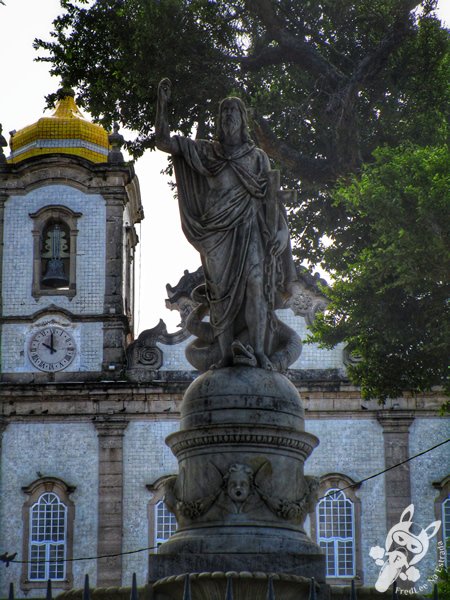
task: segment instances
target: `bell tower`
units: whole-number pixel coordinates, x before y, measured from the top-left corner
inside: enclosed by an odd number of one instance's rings
[[[117,126],[110,136],[101,126],[84,119],[75,102],[73,90],[63,87],[58,94],[59,99],[54,114],[11,134],[9,158],[0,155],[0,279],[1,301],[0,310],[1,380],[15,382],[82,381],[119,378],[124,366],[126,345],[133,339],[134,255],[138,239],[134,227],[143,217],[138,180],[131,165],[125,163],[120,148],[123,142]]]

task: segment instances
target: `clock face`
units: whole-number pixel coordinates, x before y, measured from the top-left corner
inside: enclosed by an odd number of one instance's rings
[[[49,326],[42,329],[33,335],[30,342],[28,353],[30,360],[35,367],[42,371],[49,372],[59,371],[65,369],[74,359],[76,352],[76,346],[73,337],[66,331],[60,327],[53,326]]]

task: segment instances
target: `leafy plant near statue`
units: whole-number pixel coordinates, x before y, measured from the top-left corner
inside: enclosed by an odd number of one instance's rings
[[[351,376],[362,385],[364,396],[384,399],[388,396],[400,395],[404,389],[426,390],[445,381],[448,361],[450,328],[448,308],[450,260],[448,244],[449,236],[449,152],[445,146],[421,148],[410,144],[398,148],[375,151],[375,163],[364,168],[363,173],[349,184],[338,187],[335,193],[335,202],[344,206],[353,222],[351,227],[336,232],[333,245],[325,251],[326,265],[335,272],[335,284],[326,290],[331,301],[326,312],[318,315],[313,325],[312,339],[330,347],[344,340],[358,358],[349,368]]]

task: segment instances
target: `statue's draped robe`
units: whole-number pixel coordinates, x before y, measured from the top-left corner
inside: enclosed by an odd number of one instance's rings
[[[274,232],[270,235],[266,225],[264,200],[267,184],[267,169],[262,152],[251,143],[245,143],[231,156],[225,156],[219,143],[173,136],[179,150],[173,155],[182,227],[188,240],[200,253],[204,269],[207,298],[210,309],[210,320],[216,336],[236,323],[237,316],[244,307],[247,279],[254,266],[263,269],[267,242],[273,237]],[[233,185],[217,189],[208,186],[208,178],[215,177],[228,167],[232,168],[238,182]],[[247,168],[248,164],[256,165],[255,173]]]

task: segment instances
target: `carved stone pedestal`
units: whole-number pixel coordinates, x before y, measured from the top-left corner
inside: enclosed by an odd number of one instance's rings
[[[308,600],[310,596],[310,589],[311,583],[308,579],[293,575],[271,575],[261,572],[254,573],[244,572],[218,572],[210,573],[205,572],[190,575],[190,583],[191,597],[195,600],[225,600],[227,591],[231,588],[228,580],[232,579],[233,600],[268,600],[268,588],[271,586],[276,600]],[[183,593],[186,586],[186,578],[182,575],[165,578],[159,581],[153,586],[158,598],[183,598]],[[315,584],[316,595],[322,598],[328,597],[323,592],[328,591],[328,586]]]
[[[318,442],[316,437],[304,431],[304,413],[298,392],[288,379],[279,373],[245,366],[235,367],[206,372],[193,382],[186,392],[182,405],[180,431],[169,436],[166,441],[177,458],[179,465],[179,475],[169,480],[166,490],[166,502],[177,518],[179,529],[150,559],[150,577],[156,591],[161,589],[163,579],[187,573],[222,572],[272,573],[313,578],[320,584],[324,595],[325,569],[324,558],[318,546],[309,539],[303,528],[304,519],[315,503],[317,479],[304,476],[304,462]]]

